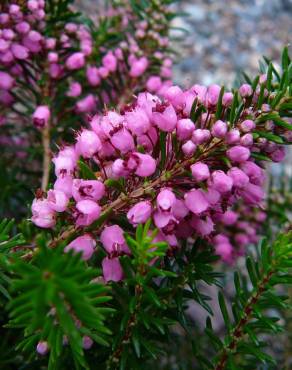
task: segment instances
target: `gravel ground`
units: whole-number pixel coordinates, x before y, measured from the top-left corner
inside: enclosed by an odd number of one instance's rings
[[[206,84],[223,82],[229,86],[233,84],[237,77],[243,69],[249,73],[256,74],[258,69],[258,61],[263,54],[276,61],[279,60],[282,47],[289,43],[292,32],[292,0],[181,0],[177,6],[179,12],[183,11],[189,14],[186,18],[180,17],[175,20],[174,26],[186,28],[188,32],[183,42],[178,45],[180,52],[180,61],[175,70],[175,80],[186,86],[195,82]]]
[[[181,85],[188,86],[194,82],[206,84],[215,83],[223,83],[231,86],[243,70],[251,74],[256,74],[258,70],[258,61],[263,54],[276,61],[279,60],[282,47],[290,41],[292,30],[292,0],[180,0],[174,6],[175,11],[189,14],[183,17],[177,17],[173,23],[174,27],[183,28],[188,32],[183,37],[183,42],[173,42],[173,46],[179,52],[178,63],[174,69],[174,80]],[[75,6],[90,15],[100,11],[107,0],[75,0]],[[182,36],[182,31],[172,30],[172,36]]]

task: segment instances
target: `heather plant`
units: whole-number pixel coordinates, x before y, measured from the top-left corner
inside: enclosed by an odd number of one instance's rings
[[[247,76],[236,90],[217,85],[204,86],[196,84],[186,89],[169,82],[172,61],[168,41],[169,22],[173,16],[167,7],[169,1],[114,1],[96,18],[88,19],[70,10],[70,2],[30,0],[2,5],[0,38],[1,86],[6,144],[10,146],[13,132],[20,141],[24,136],[35,162],[26,163],[37,172],[30,217],[17,222],[5,219],[0,223],[0,293],[2,348],[0,359],[0,368],[95,369],[199,369],[277,368],[280,358],[273,358],[272,346],[266,346],[266,341],[282,333],[289,325],[287,287],[291,285],[292,243],[289,209],[290,200],[287,188],[271,191],[266,184],[269,163],[283,162],[286,147],[291,143],[291,62],[287,47],[283,49],[281,67],[277,68],[266,58],[260,74],[253,79]],[[30,177],[25,168],[15,175],[25,182]],[[28,154],[12,141],[19,159]],[[1,197],[14,206],[18,203],[7,192]],[[230,293],[227,285],[231,272],[235,277]],[[6,153],[3,160],[13,164],[16,159]],[[216,329],[217,320],[222,320],[223,332]],[[220,309],[222,319],[216,317],[216,304]],[[41,167],[37,150],[44,155]],[[207,287],[218,293],[218,301]]]

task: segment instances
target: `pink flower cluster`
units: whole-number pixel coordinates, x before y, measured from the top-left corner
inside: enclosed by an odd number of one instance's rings
[[[45,12],[45,0],[28,0],[24,6],[13,3],[7,7],[6,12],[0,13],[0,61],[4,68],[0,73],[0,101],[6,106],[12,105],[16,95],[9,93],[16,88],[23,87],[23,83],[30,84],[32,89],[43,95],[37,82],[45,76],[51,79],[50,86],[50,96],[58,87],[59,81],[64,79],[67,90],[66,94],[75,109],[79,113],[92,113],[99,107],[103,108],[105,103],[117,102],[119,98],[118,85],[124,90],[129,88],[129,98],[136,92],[146,87],[151,91],[157,93],[164,90],[171,83],[167,81],[171,76],[171,68],[172,62],[165,51],[168,44],[168,38],[161,34],[166,34],[167,28],[163,22],[159,25],[159,19],[166,16],[162,13],[158,15],[157,24],[137,20],[133,12],[127,12],[124,4],[114,10],[108,20],[115,22],[115,32],[123,31],[124,40],[113,46],[101,45],[98,40],[94,40],[90,31],[84,25],[71,22],[64,24],[62,31],[48,36],[44,34],[47,24],[48,16]],[[33,123],[38,127],[44,127],[47,123],[53,107],[42,105],[37,107],[33,115]],[[161,66],[156,75],[152,75],[153,66]],[[150,51],[149,43],[153,44]],[[154,52],[159,48],[160,52]]]
[[[83,252],[83,259],[89,259],[97,237],[108,254],[102,264],[105,280],[119,281],[123,276],[119,255],[130,253],[125,241],[121,227],[112,223],[109,215],[104,226],[95,227],[93,223],[110,210],[115,215],[126,215],[129,223],[134,227],[151,219],[155,228],[160,229],[156,240],[167,242],[171,248],[178,248],[181,239],[201,237],[213,244],[217,253],[226,261],[231,262],[235,255],[228,234],[222,234],[222,225],[235,225],[243,231],[245,224],[239,224],[237,213],[232,210],[242,199],[247,206],[260,207],[264,199],[264,169],[254,159],[252,153],[266,153],[273,161],[283,159],[284,150],[282,146],[253,135],[253,131],[267,132],[266,123],[257,119],[266,113],[256,107],[260,86],[254,91],[246,84],[239,89],[245,107],[232,125],[226,118],[233,100],[232,92],[225,92],[222,98],[222,111],[219,118],[215,118],[220,89],[217,85],[206,86],[195,85],[184,92],[177,86],[171,86],[164,92],[164,100],[147,92],[139,94],[135,102],[120,112],[110,111],[94,116],[88,129],[82,129],[77,135],[75,145],[62,148],[53,160],[57,178],[53,189],[49,190],[46,198],[36,199],[32,205],[33,221],[37,226],[51,228],[56,224],[56,212],[61,212],[69,225],[74,223],[76,232],[85,235],[77,238],[67,247]],[[96,180],[83,179],[77,163],[81,157],[95,172]],[[285,135],[285,129],[271,124],[268,131],[281,135]],[[114,179],[123,188],[123,192],[111,187],[109,179]],[[244,246],[248,243],[238,234],[235,243]],[[194,102],[199,113],[194,121],[191,117]],[[249,240],[255,239],[253,233]]]
[[[251,244],[254,244],[258,242],[263,231],[263,224],[267,216],[266,212],[258,207],[239,202],[239,204],[234,207],[234,210],[230,209],[220,215],[216,223],[217,230],[220,231],[213,239],[216,252],[221,256],[222,260],[228,263],[232,263],[236,258],[245,254],[246,247]]]

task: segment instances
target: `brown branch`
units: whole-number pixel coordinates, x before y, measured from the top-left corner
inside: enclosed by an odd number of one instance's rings
[[[41,190],[46,191],[49,182],[50,166],[51,160],[50,139],[50,126],[49,121],[48,123],[42,130],[42,135],[43,155],[43,163],[42,167],[43,173],[42,177]]]
[[[224,370],[226,366],[228,358],[229,353],[236,351],[238,343],[242,340],[245,335],[244,327],[253,317],[254,307],[258,302],[261,296],[267,289],[267,285],[275,271],[271,270],[264,276],[257,286],[256,290],[252,296],[248,300],[244,308],[242,317],[237,324],[230,334],[231,339],[227,345],[225,345],[221,352],[218,360],[216,366],[215,364],[214,370]]]

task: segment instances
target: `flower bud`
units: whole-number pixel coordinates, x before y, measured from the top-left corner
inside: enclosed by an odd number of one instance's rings
[[[130,76],[135,78],[140,76],[144,73],[148,66],[148,60],[146,57],[142,57],[142,58],[136,60],[131,64],[130,73],[129,71]]]
[[[86,70],[86,77],[89,84],[94,87],[99,85],[101,80],[99,75],[99,71],[97,67],[88,66]]]
[[[219,138],[224,138],[227,132],[227,124],[224,122],[220,120],[217,120],[212,127],[211,132],[214,137]]]
[[[191,156],[195,153],[197,146],[190,140],[187,141],[187,142],[182,145],[182,149],[183,153],[187,156]]]
[[[285,149],[284,147],[280,147],[274,151],[270,154],[270,158],[275,162],[280,162],[284,160],[286,152],[285,153]]]
[[[36,350],[39,354],[43,356],[47,354],[49,350],[48,343],[45,341],[39,341],[37,345]]]
[[[114,72],[116,71],[117,67],[117,60],[113,53],[112,52],[108,52],[102,59],[103,66],[109,70],[109,71]]]
[[[250,151],[249,149],[238,145],[231,148],[226,152],[227,156],[231,161],[240,163],[244,162],[248,160],[250,156]]]
[[[6,90],[10,90],[13,86],[14,82],[14,78],[9,74],[5,72],[1,71],[0,72],[0,89]]]
[[[222,103],[222,104],[224,107],[228,107],[232,104],[233,98],[233,93],[229,92],[227,92],[223,94]]]
[[[210,140],[211,136],[211,134],[209,130],[205,129],[197,129],[193,132],[192,136],[192,140],[195,144],[199,145],[204,143]]]
[[[174,130],[176,126],[177,120],[177,116],[175,111],[172,105],[168,105],[163,112],[160,112],[156,111],[152,113],[153,122],[157,125],[159,129],[166,132],[170,132]]]
[[[114,253],[119,255],[123,253],[129,253],[129,250],[127,245],[123,234],[124,234],[123,230],[117,225],[111,225],[113,226],[108,226],[104,228],[100,236],[100,240],[104,247],[107,252],[107,253],[112,254]]]
[[[103,274],[105,282],[113,281],[116,282],[121,281],[123,278],[123,272],[122,267],[120,263],[119,258],[111,258],[105,257],[102,262],[102,266]]]
[[[96,108],[96,101],[94,95],[90,94],[85,97],[77,102],[76,104],[76,108],[78,112],[82,113],[86,113],[93,112]]]
[[[238,218],[238,214],[235,212],[231,210],[229,210],[227,211],[221,215],[220,219],[223,224],[226,225],[232,225],[236,222]]]
[[[231,244],[229,243],[231,242],[224,242],[216,244],[215,249],[216,254],[219,255],[224,262],[231,263],[232,261],[232,251],[233,249]]]
[[[253,205],[258,205],[264,198],[265,192],[264,194],[264,189],[260,186],[255,185],[251,183],[248,183],[241,195],[246,203]]]
[[[251,96],[253,92],[252,87],[248,84],[244,84],[242,85],[241,85],[239,89],[239,94],[240,92],[241,97],[247,97]]]
[[[69,200],[65,193],[63,191],[57,190],[52,190],[52,189],[48,191],[47,196],[47,200],[49,205],[54,211],[59,212],[63,212],[66,210]]]
[[[205,99],[205,102],[208,107],[212,107],[216,106],[220,94],[221,88],[219,85],[213,84],[215,85],[210,85],[208,88]]]
[[[127,217],[131,224],[135,226],[139,224],[143,224],[144,223],[150,218],[152,210],[151,203],[148,201],[143,201],[139,202],[130,209],[127,214]]]
[[[98,136],[92,131],[91,130],[83,129],[79,134],[77,138],[77,142],[75,147],[77,153],[85,158],[90,158],[101,149],[102,145],[100,140]]]
[[[195,129],[195,125],[192,121],[191,119],[179,119],[177,123],[177,135],[179,140],[183,140],[188,139],[192,136],[192,134]]]
[[[200,182],[206,180],[210,177],[209,167],[205,164],[201,162],[198,162],[190,166],[192,174],[193,178],[194,176],[195,181]]]
[[[105,188],[104,184],[100,181],[96,180],[90,180],[74,179],[73,181],[72,194],[74,198],[77,202],[81,200],[87,199],[95,201],[99,200],[104,196],[105,192]]]
[[[70,97],[79,97],[82,92],[82,88],[80,84],[81,83],[75,82],[71,82],[69,86],[69,88],[66,95]]]
[[[82,68],[85,64],[85,57],[83,53],[79,52],[76,52],[69,56],[65,63],[66,67],[70,70],[76,70]]]
[[[243,188],[248,184],[249,180],[249,178],[243,171],[236,167],[232,167],[227,173],[229,177],[233,180],[233,183],[234,187],[239,188]]]
[[[228,132],[227,133],[225,139],[227,144],[235,144],[239,142],[240,138],[240,133],[238,129],[232,129]]]
[[[254,130],[255,126],[255,125],[254,121],[250,120],[246,120],[244,121],[240,124],[241,130],[245,133],[249,132],[253,130]]]
[[[190,224],[191,222],[191,225],[199,235],[203,237],[211,234],[214,229],[214,224],[211,218],[207,216],[205,220],[193,215]]]
[[[217,170],[213,172],[212,175],[211,180],[212,178],[212,184],[215,189],[221,193],[225,193],[231,191],[233,185],[233,181],[232,178],[227,175],[221,170]]]
[[[157,92],[161,87],[162,86],[162,82],[160,77],[158,76],[151,76],[148,80],[146,84],[146,86],[147,90],[153,93]]]
[[[127,112],[125,116],[126,117],[127,127],[132,133],[138,136],[139,136],[146,133],[150,128],[150,121],[145,111],[138,107],[136,109],[130,112]]]
[[[249,147],[253,145],[253,138],[252,134],[248,133],[244,135],[243,135],[240,140],[240,143],[242,146]]]
[[[31,209],[32,209],[32,217],[31,219],[34,224],[39,227],[44,228],[51,228],[55,226],[56,222],[55,212],[52,209],[49,204],[47,200],[38,199],[34,199]]]
[[[13,55],[16,59],[23,60],[27,59],[29,55],[28,49],[25,47],[19,44],[13,43],[11,47],[11,51]]]
[[[199,214],[205,211],[209,208],[209,203],[206,198],[204,194],[201,190],[193,189],[192,190],[186,193],[184,197],[185,201],[185,204],[189,210],[195,214]]]
[[[101,209],[99,205],[95,202],[91,200],[82,200],[78,202],[77,201],[76,207],[77,211],[76,224],[78,226],[88,226],[93,223],[93,222],[99,218],[101,211]]]
[[[166,91],[164,95],[165,98],[176,108],[182,107],[184,102],[184,96],[183,92],[180,87],[176,86],[170,86]]]
[[[64,252],[68,252],[73,249],[75,253],[80,253],[80,251],[82,255],[82,259],[86,261],[90,259],[94,253],[94,249],[96,245],[96,241],[88,234],[85,234],[85,235],[78,237],[65,247]]]
[[[159,192],[159,193],[156,200],[157,204],[158,207],[160,211],[169,212],[171,212],[174,205],[176,201],[176,198],[174,194],[171,190],[168,189],[164,189]]]
[[[82,347],[86,350],[90,349],[91,348],[93,344],[93,340],[88,336],[84,336],[82,339]]]
[[[33,114],[33,122],[36,127],[42,128],[48,125],[50,118],[51,115],[49,107],[45,105],[41,105],[43,106],[38,106]]]
[[[174,217],[178,220],[180,220],[187,216],[189,212],[189,210],[186,206],[184,201],[180,199],[176,199],[172,211]]]
[[[241,166],[240,166],[242,170],[249,178],[250,182],[256,185],[262,185],[264,180],[264,174],[263,169],[253,162],[249,161],[246,162],[241,164]]]

